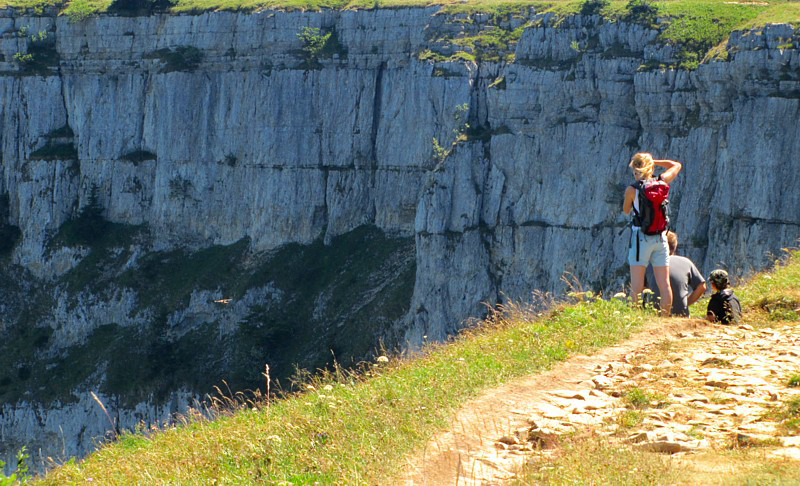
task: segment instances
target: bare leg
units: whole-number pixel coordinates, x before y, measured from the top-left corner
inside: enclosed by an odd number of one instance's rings
[[[669,279],[669,266],[661,266],[659,267],[654,267],[654,273],[656,282],[658,286],[661,299],[661,315],[664,317],[669,317],[671,313],[671,309],[673,297],[672,291]]]
[[[642,292],[644,288],[644,282],[645,276],[646,266],[634,266],[630,266],[631,280],[631,287],[633,302],[636,303],[638,302],[639,296]]]

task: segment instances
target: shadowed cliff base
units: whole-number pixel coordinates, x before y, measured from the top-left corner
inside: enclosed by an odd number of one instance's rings
[[[270,364],[274,380],[288,378],[296,367],[311,369],[323,368],[336,361],[344,367],[369,356],[379,346],[379,338],[408,311],[414,279],[413,241],[389,238],[367,226],[333,239],[331,244],[288,245],[268,254],[250,254],[247,241],[195,251],[146,252],[135,242],[147,229],[109,223],[109,228],[90,245],[89,255],[56,282],[61,305],[72,307],[93,299],[113,300],[116,295],[130,294],[134,303],[125,315],[116,316],[127,321],[103,323],[71,347],[50,341],[52,335],[63,331],[57,317],[47,316],[38,299],[44,299],[43,282],[19,280],[23,271],[3,265],[4,291],[19,316],[4,327],[0,396],[5,404],[23,400],[70,402],[72,392],[89,387],[120,398],[122,404],[134,404],[147,399],[161,400],[177,389],[188,389],[202,395],[225,379],[234,390],[259,387],[264,363]],[[245,306],[235,320],[226,310],[238,306]],[[143,326],[131,325],[142,320]]]

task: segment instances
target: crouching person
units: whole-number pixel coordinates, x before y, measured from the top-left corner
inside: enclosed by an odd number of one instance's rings
[[[708,305],[706,318],[711,322],[719,322],[723,324],[727,324],[738,323],[741,317],[741,306],[739,301],[729,286],[729,282],[728,273],[724,270],[718,269],[711,272],[709,279],[711,283],[713,293]]]

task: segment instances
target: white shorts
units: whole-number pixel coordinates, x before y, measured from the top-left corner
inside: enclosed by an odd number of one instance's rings
[[[632,229],[629,247],[628,260],[630,266],[646,266],[651,263],[654,267],[669,267],[669,255],[668,244],[664,233],[653,235],[646,235],[637,228]]]

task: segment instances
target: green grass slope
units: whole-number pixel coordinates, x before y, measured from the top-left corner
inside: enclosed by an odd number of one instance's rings
[[[623,339],[654,315],[630,307],[622,301],[583,296],[576,304],[558,306],[543,315],[513,304],[493,315],[477,327],[446,344],[428,346],[416,357],[369,363],[359,372],[335,371],[304,379],[304,391],[269,401],[254,401],[232,410],[219,409],[216,420],[207,420],[190,411],[183,424],[159,430],[128,433],[80,462],[62,465],[35,482],[42,484],[76,484],[92,480],[99,484],[129,484],[139,482],[194,484],[224,483],[243,484],[255,481],[336,484],[379,484],[397,475],[407,455],[421,448],[436,431],[446,428],[454,411],[469,398],[512,378],[541,371],[573,354],[590,352]],[[794,251],[771,272],[759,275],[737,290],[751,323],[798,318],[796,309],[800,306],[800,251]],[[656,465],[641,469],[641,474],[653,474],[663,469]]]
[[[58,467],[41,480],[43,484],[71,484],[93,479],[103,484],[127,484],[142,480],[150,482],[206,483],[219,482],[245,483],[256,480],[302,483],[317,481],[329,484],[374,484],[397,473],[406,455],[424,444],[434,432],[446,426],[453,411],[471,397],[510,378],[542,370],[572,354],[589,351],[619,341],[651,316],[629,308],[621,301],[589,300],[570,306],[560,307],[543,317],[515,306],[495,316],[480,327],[445,345],[432,345],[414,359],[390,359],[388,363],[375,362],[359,373],[341,371],[328,373],[306,380],[303,392],[269,402],[250,403],[231,414],[224,413],[213,421],[202,420],[190,412],[187,424],[149,433],[127,434],[83,461]]]

